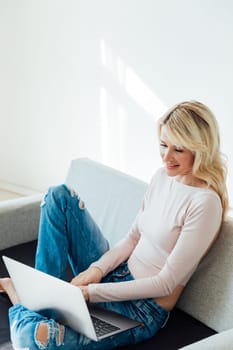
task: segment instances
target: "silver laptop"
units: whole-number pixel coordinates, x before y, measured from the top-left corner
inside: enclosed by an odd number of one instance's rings
[[[53,310],[56,314],[56,320],[70,327],[74,330],[96,341],[112,335],[140,325],[137,321],[127,318],[117,313],[105,309],[94,304],[87,304],[83,296],[81,289],[69,283],[49,275],[3,255],[3,259],[12,280],[21,303],[26,307],[34,311]]]

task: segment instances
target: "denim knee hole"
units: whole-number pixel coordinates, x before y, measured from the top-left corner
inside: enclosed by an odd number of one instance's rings
[[[64,335],[64,326],[63,326],[59,324],[54,321],[48,321],[50,322],[41,321],[43,322],[38,323],[35,329],[35,342],[39,348],[43,350],[47,348],[50,343],[52,343],[53,339],[55,338],[56,345],[59,346],[63,345]],[[41,331],[40,326],[45,324],[46,328],[47,329]],[[43,331],[42,332],[42,333],[39,332]]]
[[[79,207],[80,209],[84,209],[85,208],[85,204],[84,203],[78,196],[73,188],[69,188],[71,197],[75,197],[76,196],[78,198],[79,202]]]

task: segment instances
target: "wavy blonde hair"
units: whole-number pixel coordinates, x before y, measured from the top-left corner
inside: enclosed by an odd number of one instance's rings
[[[185,101],[174,106],[167,111],[158,122],[158,131],[160,136],[162,126],[166,125],[171,140],[176,146],[185,148],[194,153],[194,162],[192,170],[192,174],[197,178],[203,181],[218,194],[221,200],[223,211],[223,219],[224,219],[228,206],[228,196],[226,184],[226,179],[227,173],[226,162],[220,150],[220,140],[218,123],[212,111],[205,105],[197,101]]]

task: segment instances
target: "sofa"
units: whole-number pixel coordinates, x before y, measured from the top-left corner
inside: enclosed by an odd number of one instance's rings
[[[185,350],[208,349],[218,350],[225,349],[233,349],[233,275],[232,271],[233,263],[233,220],[228,216],[222,227],[221,234],[209,253],[202,261],[186,287],[167,323],[153,338],[143,343],[124,347],[123,350],[138,349],[153,349],[170,350],[181,349]],[[112,246],[127,232],[141,204],[147,184],[133,177],[89,159],[81,158],[72,161],[64,182],[70,187],[77,191],[92,215],[100,227]],[[40,212],[41,195],[37,196],[31,196],[0,202],[0,253],[33,266],[36,247]],[[13,349],[9,338],[8,310],[11,304],[6,294],[0,294],[0,349],[8,350]],[[0,265],[0,277],[6,276],[7,272],[1,258]],[[69,268],[69,279],[72,276]]]

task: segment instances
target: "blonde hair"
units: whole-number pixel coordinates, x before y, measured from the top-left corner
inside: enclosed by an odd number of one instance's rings
[[[220,140],[218,123],[215,117],[209,108],[203,104],[197,101],[188,101],[177,104],[170,109],[159,119],[158,126],[159,137],[160,135],[162,126],[166,125],[171,140],[176,146],[183,147],[194,153],[194,162],[192,170],[192,174],[197,178],[203,181],[218,194],[221,200],[223,211],[223,220],[228,206],[228,196],[226,184],[226,177],[227,171],[226,164],[220,151]]]

